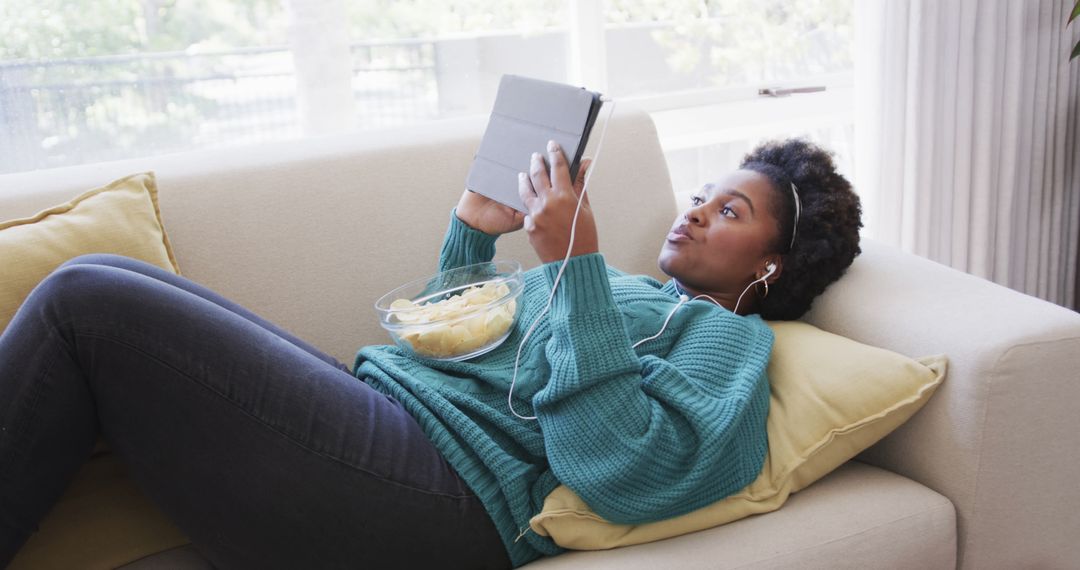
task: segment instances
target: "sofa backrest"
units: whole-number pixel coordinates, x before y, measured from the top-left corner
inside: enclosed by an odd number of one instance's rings
[[[434,272],[443,236],[486,123],[486,118],[448,120],[403,128],[234,148],[225,148],[0,176],[0,220],[26,216],[130,173],[151,170],[156,171],[163,219],[183,274],[222,293],[349,364],[360,345],[390,342],[375,320],[374,299],[399,284]],[[590,201],[597,216],[601,248],[610,264],[630,272],[657,275],[656,258],[676,211],[668,170],[653,124],[645,113],[622,105],[614,115],[590,184]],[[529,268],[539,263],[523,231],[499,240],[496,259],[516,259]],[[603,109],[585,155],[593,157],[608,110]]]

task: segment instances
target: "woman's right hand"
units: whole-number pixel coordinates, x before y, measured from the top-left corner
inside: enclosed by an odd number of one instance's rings
[[[524,223],[524,214],[508,206],[502,204],[482,195],[466,189],[459,200],[456,210],[456,215],[460,220],[474,229],[493,235],[499,235],[512,232],[521,229]]]

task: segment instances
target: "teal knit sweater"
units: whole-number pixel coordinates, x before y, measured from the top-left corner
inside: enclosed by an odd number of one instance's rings
[[[765,372],[773,341],[772,332],[758,316],[740,317],[707,301],[693,301],[678,309],[662,335],[634,349],[631,344],[656,333],[679,298],[673,282],[662,283],[646,276],[630,276],[607,266],[601,253],[570,258],[550,310],[525,343],[514,391],[514,409],[523,416],[537,415],[538,421],[524,421],[511,414],[506,401],[517,349],[529,325],[544,308],[561,261],[549,263],[527,272],[519,319],[509,338],[496,350],[466,362],[443,362],[411,357],[396,346],[369,346],[358,351],[354,373],[379,391],[395,398],[413,415],[443,455],[485,505],[515,566],[563,551],[549,539],[529,530],[529,519],[541,511],[545,496],[562,482],[605,519],[621,523],[643,523],[680,515],[707,505],[741,489],[757,477],[767,452],[766,422],[770,392]],[[452,215],[440,256],[440,271],[493,259],[496,237],[471,228]]]

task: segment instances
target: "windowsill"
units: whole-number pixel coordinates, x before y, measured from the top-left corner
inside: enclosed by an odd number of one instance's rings
[[[665,152],[747,139],[781,135],[795,131],[803,131],[851,122],[853,118],[854,89],[848,76],[841,76],[841,81],[807,81],[800,84],[827,84],[827,91],[779,97],[759,96],[756,89],[742,88],[642,97],[625,98],[626,101],[649,112],[655,124]]]

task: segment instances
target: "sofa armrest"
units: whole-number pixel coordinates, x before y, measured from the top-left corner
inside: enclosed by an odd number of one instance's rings
[[[870,344],[913,356],[943,353],[950,358],[949,376],[927,406],[901,428],[863,454],[860,459],[914,479],[950,498],[958,511],[958,566],[962,568],[1067,567],[1080,560],[1080,516],[1080,489],[1073,478],[1080,470],[1080,414],[1075,413],[1080,401],[1080,314],[878,243],[864,240],[863,252],[845,276],[816,301],[806,320],[824,329]]]

